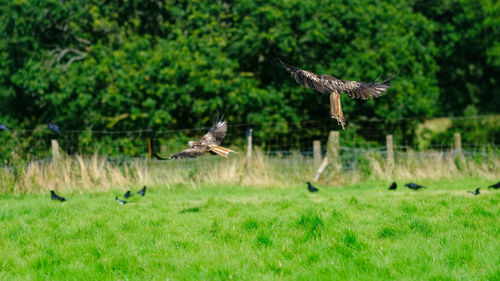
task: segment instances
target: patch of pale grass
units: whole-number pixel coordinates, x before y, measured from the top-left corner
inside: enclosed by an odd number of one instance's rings
[[[227,159],[207,156],[195,159],[164,161],[155,161],[151,164],[144,159],[138,159],[125,163],[113,163],[97,155],[87,158],[77,155],[73,157],[64,156],[53,162],[33,162],[21,167],[0,169],[0,193],[32,193],[45,192],[53,189],[63,191],[88,192],[112,190],[116,189],[123,190],[144,185],[173,187],[180,186],[194,188],[204,185],[216,185],[221,184],[260,187],[285,187],[311,181],[316,171],[312,158],[296,153],[286,156],[278,155],[268,156],[256,148],[250,166],[244,155],[236,155]],[[494,181],[500,173],[500,157],[491,156],[481,161],[457,156],[450,153],[434,153],[410,152],[403,156],[396,157],[394,165],[389,165],[384,157],[378,154],[367,154],[367,166],[346,170],[331,165],[322,173],[319,184],[333,186],[342,186],[355,184],[370,179],[387,181],[402,180],[416,181],[423,179],[478,177]]]
[[[397,159],[394,166],[388,165],[385,159],[379,158],[369,158],[371,171],[371,177],[376,179],[389,180],[397,179],[406,180],[452,178],[481,177],[490,180],[496,180],[500,171],[500,159],[497,157],[492,157],[479,163],[471,159],[467,159],[462,156],[458,156],[451,153],[433,152],[435,153],[409,152],[404,159]]]

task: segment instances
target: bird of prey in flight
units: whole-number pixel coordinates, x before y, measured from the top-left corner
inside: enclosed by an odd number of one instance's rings
[[[269,38],[269,48],[274,59],[280,63],[291,75],[296,81],[298,83],[306,87],[316,90],[316,91],[330,95],[330,109],[331,117],[336,119],[338,123],[345,131],[345,121],[341,105],[340,95],[345,92],[347,93],[350,98],[359,99],[368,99],[372,97],[378,97],[391,86],[387,83],[394,77],[392,76],[380,82],[375,81],[371,82],[364,82],[341,80],[327,74],[318,74],[304,70],[286,63],[279,59],[275,53],[273,47],[271,40]]]
[[[188,144],[190,148],[184,150],[168,158],[169,159],[194,158],[202,155],[208,152],[208,153],[225,157],[231,152],[236,152],[234,151],[220,146],[220,145],[226,134],[227,126],[227,122],[223,121],[223,117],[219,118],[215,118],[214,122],[208,133],[203,136],[200,140],[196,141],[189,141]],[[157,159],[162,160],[166,160],[168,159],[162,158],[155,153],[154,155]]]

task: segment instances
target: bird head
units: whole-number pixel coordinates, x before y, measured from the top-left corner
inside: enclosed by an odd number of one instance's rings
[[[189,141],[188,144],[188,146],[193,147],[194,145],[194,141]]]

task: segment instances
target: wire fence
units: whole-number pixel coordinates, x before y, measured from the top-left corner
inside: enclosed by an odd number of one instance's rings
[[[339,133],[339,154],[344,168],[349,169],[363,165],[365,155],[387,156],[387,135],[392,135],[393,139],[392,149],[395,158],[441,157],[455,152],[456,146],[455,134],[460,133],[461,141],[460,145],[461,153],[466,157],[485,158],[498,155],[500,150],[500,116],[475,116],[473,117],[439,118],[428,120],[411,118],[392,120],[357,120],[350,123],[345,131]],[[33,130],[0,131],[0,157],[2,166],[11,166],[15,163],[42,162],[50,161],[52,140],[57,140],[60,149],[69,155],[77,155],[88,156],[96,154],[112,162],[121,163],[147,159],[149,157],[148,142],[150,142],[152,151],[166,157],[187,148],[187,141],[202,137],[210,127],[169,130],[154,130],[146,129],[123,131],[85,129],[81,130],[63,129],[61,136],[44,127]],[[271,158],[293,166],[296,161],[312,161],[313,153],[313,141],[321,141],[321,156],[326,155],[328,137],[331,130],[340,130],[334,119],[323,119],[298,122],[280,122],[253,124],[228,124],[227,135],[222,145],[241,152],[245,151],[248,131],[252,129],[252,145]],[[184,161],[185,165],[192,165],[197,161],[207,161],[208,156],[190,161]]]

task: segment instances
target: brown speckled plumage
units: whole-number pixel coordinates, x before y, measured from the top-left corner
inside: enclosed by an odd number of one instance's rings
[[[192,158],[200,156],[208,152],[219,155],[225,157],[231,152],[235,151],[219,146],[224,138],[226,134],[227,126],[227,122],[223,121],[223,117],[220,118],[216,118],[212,126],[209,130],[200,140],[196,141],[190,141],[189,144],[191,148],[186,149],[168,158],[169,159]]]

